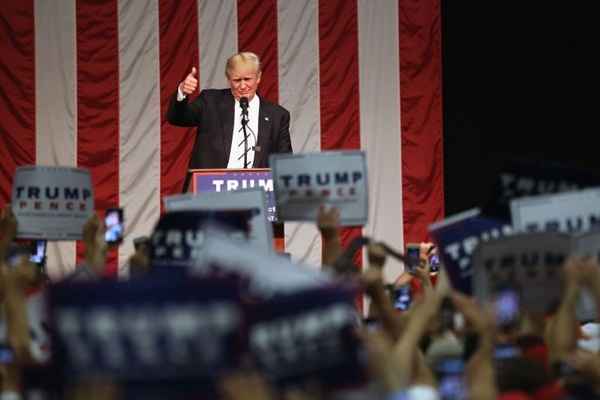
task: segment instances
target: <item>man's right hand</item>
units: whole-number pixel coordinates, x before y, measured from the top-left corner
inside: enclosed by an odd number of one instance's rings
[[[181,83],[179,87],[180,91],[186,96],[190,95],[198,89],[197,71],[194,66],[191,71]]]

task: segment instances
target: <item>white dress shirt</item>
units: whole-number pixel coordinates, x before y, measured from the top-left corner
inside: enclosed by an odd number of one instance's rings
[[[242,126],[242,110],[238,100],[235,100],[234,113],[234,120],[232,140],[229,160],[227,168],[244,168],[244,136]],[[247,167],[251,168],[253,164],[255,153],[254,147],[256,146],[258,131],[258,125],[260,102],[258,95],[255,95],[249,103],[246,129],[248,146],[247,161]]]

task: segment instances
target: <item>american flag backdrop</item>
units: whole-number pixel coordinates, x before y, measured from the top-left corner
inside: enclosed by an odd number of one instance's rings
[[[114,269],[132,253],[131,239],[150,233],[161,212],[161,197],[180,192],[196,130],[170,126],[165,119],[167,100],[194,65],[198,68],[201,88],[225,88],[224,65],[226,58],[237,51],[254,51],[263,59],[263,79],[258,94],[285,106],[292,114],[291,130],[294,152],[342,149],[365,149],[369,172],[370,213],[367,227],[344,230],[344,242],[362,233],[401,249],[404,243],[427,239],[427,224],[444,217],[440,0],[21,0],[0,2],[0,206],[9,201],[15,166],[27,164],[78,166],[91,169],[98,211],[117,205],[125,209],[127,241],[110,258]],[[315,225],[290,223],[286,224],[286,248],[295,259],[319,265],[321,248]],[[81,252],[77,244],[64,242],[49,247],[48,271],[56,277],[73,268]],[[390,280],[400,271],[401,265],[393,264],[386,272]]]

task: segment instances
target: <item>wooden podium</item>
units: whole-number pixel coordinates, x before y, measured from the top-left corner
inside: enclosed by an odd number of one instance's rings
[[[230,191],[262,187],[265,191],[267,202],[267,216],[272,222],[273,229],[274,247],[277,252],[285,252],[284,225],[282,222],[276,222],[275,202],[271,169],[267,168],[252,168],[250,169],[190,169],[187,174],[184,188],[184,192],[198,193]]]

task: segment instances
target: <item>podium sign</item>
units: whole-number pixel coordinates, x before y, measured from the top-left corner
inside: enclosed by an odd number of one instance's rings
[[[189,172],[192,174],[191,187],[193,193],[219,192],[232,191],[254,188],[263,188],[265,192],[267,204],[267,219],[271,222],[276,222],[275,201],[273,190],[273,184],[271,170],[267,168],[254,168],[252,169],[211,169],[193,170]]]

